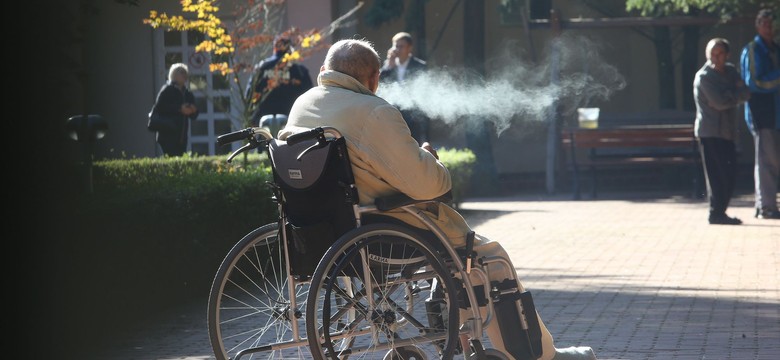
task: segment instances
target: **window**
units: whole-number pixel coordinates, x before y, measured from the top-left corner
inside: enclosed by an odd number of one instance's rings
[[[169,52],[171,53],[166,53],[165,58],[165,63],[164,61],[166,72],[166,78],[167,76],[167,69],[169,69],[173,64],[178,63],[182,63],[183,61],[181,52]]]
[[[165,46],[180,46],[182,45],[180,33],[175,31],[165,31],[163,37]]]
[[[523,25],[523,16],[527,16],[528,20],[546,19],[550,19],[550,12],[552,8],[552,0],[501,0],[498,9],[500,16],[502,25]]]
[[[192,74],[189,76],[190,90],[194,92],[199,92],[197,91],[203,92],[207,91],[208,87],[207,82],[207,77],[204,75],[200,75]]]

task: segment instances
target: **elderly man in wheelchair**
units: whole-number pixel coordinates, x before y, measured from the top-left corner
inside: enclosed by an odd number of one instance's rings
[[[273,165],[275,198],[279,207],[279,221],[251,232],[232,249],[217,272],[210,295],[208,313],[210,338],[217,358],[310,359],[517,359],[596,359],[590,347],[555,348],[550,334],[536,312],[530,293],[523,288],[503,247],[474,233],[459,214],[444,203],[451,186],[450,175],[428,143],[419,148],[398,110],[374,94],[379,84],[380,59],[370,43],[360,40],[340,40],[329,49],[316,86],[297,99],[285,128],[280,131],[277,139],[258,127],[220,136],[220,143],[249,140],[242,149],[267,148]]]

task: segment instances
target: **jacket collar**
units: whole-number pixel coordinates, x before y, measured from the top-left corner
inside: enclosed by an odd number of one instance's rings
[[[325,70],[318,75],[318,84],[325,87],[332,86],[347,89],[362,94],[375,96],[376,95],[372,92],[356,79],[346,74],[332,70]]]
[[[172,80],[167,80],[165,84],[169,87],[177,88],[175,89],[185,92],[189,91],[186,85],[185,84],[180,90]]]
[[[768,52],[769,52],[769,48],[764,40],[760,35],[756,35],[754,39],[754,42],[759,45],[762,49],[763,51]],[[773,44],[776,46],[773,48],[777,49],[779,49],[778,48],[777,44]]]

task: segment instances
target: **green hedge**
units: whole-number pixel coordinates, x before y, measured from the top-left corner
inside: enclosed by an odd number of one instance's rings
[[[473,168],[476,162],[476,156],[472,151],[468,150],[443,148],[437,151],[440,159],[446,166],[450,173],[452,181],[453,204],[456,206],[462,201],[470,184],[470,180],[473,172]]]
[[[220,262],[231,247],[249,231],[276,218],[276,205],[270,200],[271,192],[264,183],[272,178],[263,156],[251,156],[246,168],[240,158],[237,165],[226,165],[224,157],[143,159],[99,161],[94,166],[95,194],[77,197],[62,223],[71,224],[61,230],[65,245],[59,258],[60,268],[65,269],[61,285],[65,290],[59,300],[68,311],[63,312],[66,323],[77,323],[87,329],[120,329],[136,320],[153,316],[156,312],[194,298],[203,299]],[[95,338],[108,334],[94,333]]]
[[[267,159],[264,155],[251,155],[246,164],[240,156],[232,165],[225,162],[225,157],[188,157],[97,161],[94,166],[94,194],[77,198],[73,211],[64,215],[71,226],[63,230],[63,238],[70,242],[61,258],[62,266],[71,270],[72,276],[64,284],[69,290],[63,302],[72,308],[73,321],[92,321],[92,327],[98,329],[145,316],[193,297],[203,298],[224,255],[242,236],[258,226],[275,220],[277,215],[276,205],[270,200],[271,191],[264,183],[272,178]],[[461,199],[475,159],[470,151],[441,149],[438,153],[451,172],[455,188],[453,192],[457,199]],[[91,300],[83,301],[82,294],[92,294]]]

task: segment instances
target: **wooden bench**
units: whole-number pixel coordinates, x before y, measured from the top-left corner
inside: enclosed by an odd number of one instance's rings
[[[579,179],[582,167],[591,173],[592,181],[592,197],[597,198],[598,171],[602,169],[651,166],[688,165],[693,166],[695,176],[693,177],[694,195],[699,191],[699,170],[700,158],[693,127],[689,125],[664,125],[631,126],[602,129],[589,129],[577,128],[563,129],[562,138],[563,145],[568,147],[569,166],[573,175],[573,194],[575,199],[581,199]],[[585,160],[577,157],[579,149],[588,150]]]

